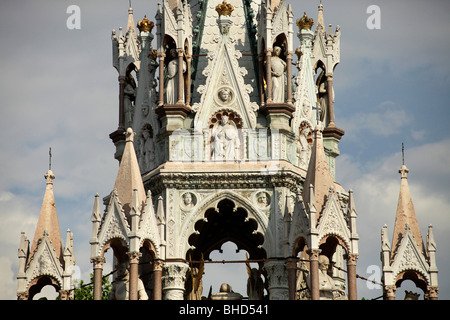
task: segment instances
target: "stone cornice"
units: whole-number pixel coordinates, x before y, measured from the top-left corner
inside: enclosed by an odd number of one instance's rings
[[[168,163],[154,170],[143,177],[144,183],[152,192],[152,194],[158,194],[165,188],[188,189],[208,189],[249,188],[286,187],[292,190],[297,190],[298,187],[302,188],[303,182],[305,178],[305,172],[285,161],[269,162],[263,162],[229,163],[204,162],[200,163]]]

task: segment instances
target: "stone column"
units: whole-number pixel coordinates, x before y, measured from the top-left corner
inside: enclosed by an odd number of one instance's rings
[[[287,91],[287,104],[292,104],[292,56],[293,52],[291,51],[289,51],[286,58],[286,63],[287,67],[286,71],[287,83],[286,81]]]
[[[162,300],[162,277],[163,261],[159,260],[157,260],[153,262],[153,286],[154,284],[153,291],[153,300]]]
[[[103,263],[105,262],[105,258],[103,257],[99,257],[90,260],[93,264],[93,271],[94,275],[93,276],[94,280],[93,287],[93,299],[96,300],[102,300],[102,279]]]
[[[185,103],[190,106],[191,98],[191,69],[192,59],[192,55],[188,55],[187,58],[187,72],[186,70],[187,76],[187,85],[185,89],[186,89],[186,96]]]
[[[130,252],[128,253],[129,259],[130,272],[129,274],[130,278],[129,279],[129,300],[138,300],[138,289],[139,271],[138,273],[139,259],[142,253],[138,252]]]
[[[322,251],[318,249],[313,249],[308,252],[310,257],[310,267],[311,295],[311,299],[314,300],[320,300],[319,279],[319,253]]]
[[[266,103],[271,103],[272,101],[272,83],[271,76],[272,78],[271,71],[271,62],[272,50],[270,47],[266,52],[266,83],[267,87],[266,92]]]
[[[334,112],[333,93],[333,75],[331,74],[327,74],[327,88],[328,104],[329,124],[325,126],[334,127],[335,125]]]
[[[164,104],[164,62],[165,56],[164,52],[160,52],[162,53],[159,53],[159,100],[158,105],[160,106]]]
[[[347,265],[348,287],[348,299],[351,300],[356,300],[357,298],[357,294],[356,273],[356,261],[359,255],[355,254],[349,254],[347,258]]]
[[[286,262],[288,273],[288,278],[289,296],[289,300],[295,300],[296,292],[296,286],[297,278],[296,280],[297,270],[297,259],[295,258],[288,258]]]
[[[183,64],[183,50],[181,49],[177,49],[178,55],[178,99],[177,104],[184,104],[184,83]]]
[[[288,300],[289,296],[288,279],[286,265],[285,261],[268,261],[264,263],[264,268],[267,272],[268,280],[269,300]]]
[[[125,116],[124,103],[124,90],[126,83],[126,77],[124,76],[120,76],[118,77],[119,85],[119,121],[118,128],[120,129],[124,129]]]
[[[184,298],[186,275],[189,268],[188,264],[181,262],[166,262],[163,268],[162,282],[163,288],[162,286],[163,298],[165,300],[183,300]]]

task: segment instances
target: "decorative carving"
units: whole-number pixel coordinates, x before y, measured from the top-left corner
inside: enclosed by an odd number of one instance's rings
[[[314,23],[314,20],[311,18],[307,18],[306,11],[302,17],[303,18],[298,19],[297,21],[297,25],[301,31],[303,29],[311,30],[312,27]]]
[[[180,68],[179,63],[178,54],[176,49],[171,49],[170,52],[171,59],[167,67],[167,74],[165,86],[166,102],[168,104],[176,104],[178,100],[184,100],[184,87],[181,91],[183,96],[178,97],[179,85],[180,85],[179,78],[178,73],[180,72]],[[182,73],[186,73],[187,66],[184,60],[181,67]],[[183,85],[182,81],[181,85]]]
[[[233,120],[230,120],[227,112],[223,112],[220,117],[220,121],[217,121],[214,125],[211,132],[211,159],[218,160],[226,160],[231,161],[240,159],[240,150],[241,144],[239,135],[236,124]]]
[[[145,15],[143,20],[139,21],[138,20],[137,26],[141,33],[142,32],[151,32],[154,26],[154,22],[148,20],[148,19]]]
[[[300,124],[299,133],[296,144],[297,146],[296,150],[297,158],[297,164],[301,169],[307,170],[311,154],[312,144],[313,141],[312,136],[312,131],[310,125],[305,121]]]
[[[285,103],[285,76],[284,74],[286,70],[286,62],[280,58],[281,50],[280,46],[275,46],[272,53],[271,62],[272,87],[272,101],[275,103]]]
[[[182,202],[182,208],[185,210],[190,210],[196,206],[197,200],[196,196],[193,193],[189,192],[184,192],[181,197],[183,201]]]
[[[270,196],[267,192],[263,191],[261,191],[256,194],[256,204],[261,208],[267,208],[270,204],[271,203]]]
[[[218,11],[219,16],[230,16],[233,11],[234,11],[234,7],[230,4],[229,4],[225,1],[223,1],[222,4],[217,5],[216,8],[217,13]]]

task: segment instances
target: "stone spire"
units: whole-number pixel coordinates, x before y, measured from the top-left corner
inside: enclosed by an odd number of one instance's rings
[[[127,33],[131,30],[129,29],[133,29],[134,34],[136,34],[135,24],[134,22],[133,9],[130,7],[128,10],[128,20],[126,29],[126,33]]]
[[[139,207],[136,209],[142,210],[142,206],[146,199],[146,193],[145,191],[133,142],[135,134],[131,128],[128,128],[125,134],[126,136],[126,142],[114,188],[117,190],[118,197],[122,203],[126,216],[129,217],[129,213],[132,205],[133,197],[133,189],[137,189],[137,202]]]
[[[416,215],[411,195],[407,180],[407,174],[409,171],[407,167],[403,164],[399,170],[401,177],[401,183],[398,201],[392,244],[392,252],[391,257],[394,257],[400,244],[405,232],[405,227],[408,223],[410,230],[422,253],[425,253],[422,236]]]
[[[316,29],[320,26],[325,30],[325,26],[323,12],[323,6],[321,2],[320,3],[318,7],[319,11],[317,20]]]
[[[323,206],[325,202],[325,197],[329,195],[330,187],[334,187],[334,180],[331,174],[325,153],[322,138],[322,131],[318,125],[315,130],[315,136],[308,168],[306,176],[302,195],[305,202],[309,202],[311,196],[314,196],[317,213],[316,220],[318,220]],[[313,185],[314,194],[310,195],[310,186]]]
[[[46,188],[40,213],[34,237],[31,248],[31,255],[33,255],[40,241],[43,237],[46,231],[58,258],[63,261],[62,252],[63,254],[62,242],[55,201],[53,190],[53,181],[55,177],[52,171],[49,169],[45,176],[46,182]]]

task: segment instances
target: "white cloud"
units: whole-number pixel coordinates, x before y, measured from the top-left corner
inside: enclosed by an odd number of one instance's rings
[[[361,105],[360,111],[351,114],[345,118],[339,119],[339,125],[343,128],[345,128],[347,139],[359,140],[362,135],[370,134],[375,136],[384,138],[401,132],[407,125],[411,123],[412,116],[409,114],[402,108],[392,101],[384,101],[375,107],[367,106],[367,102]]]
[[[387,224],[391,242],[400,187],[400,176],[397,172],[401,165],[401,153],[396,153],[383,158],[378,158],[369,163],[361,164],[348,155],[337,158],[337,178],[343,185],[353,189],[358,213],[357,227],[358,225],[360,256],[358,263],[358,272],[365,277],[366,268],[372,264],[381,266],[379,255],[381,244],[380,236],[382,225]],[[450,202],[448,195],[448,184],[450,173],[447,160],[450,155],[450,139],[435,143],[427,144],[407,150],[406,164],[409,169],[408,180],[417,217],[425,244],[428,224],[432,224],[436,242],[438,247],[437,260],[439,271],[440,297],[446,299],[450,294],[449,289],[450,283],[449,272],[445,267],[450,261],[446,253],[450,251],[450,221],[448,217]],[[368,290],[364,282],[360,280],[358,284],[359,296],[371,298],[381,295],[380,291]]]

